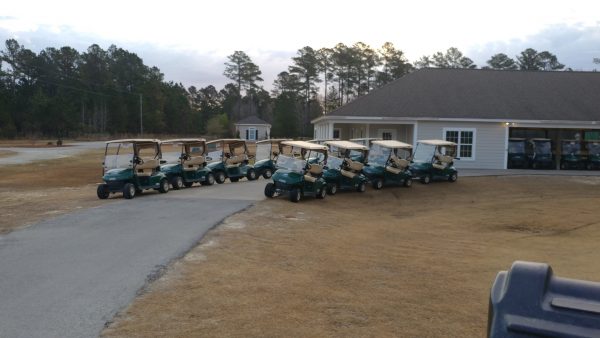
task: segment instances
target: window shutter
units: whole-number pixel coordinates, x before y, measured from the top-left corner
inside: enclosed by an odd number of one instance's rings
[[[255,140],[258,140],[258,129],[256,129],[255,132]]]
[[[248,140],[249,138],[249,129],[246,129],[246,132],[245,130],[246,134],[245,139]]]

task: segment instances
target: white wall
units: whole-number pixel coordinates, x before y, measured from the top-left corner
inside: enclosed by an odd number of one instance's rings
[[[246,139],[246,131],[250,128],[256,128],[258,131],[258,140],[261,140],[266,139],[266,134],[270,135],[270,129],[268,126],[260,125],[254,125],[256,126],[248,125],[240,125],[236,126],[236,128],[238,132],[239,130],[239,135],[241,139]]]

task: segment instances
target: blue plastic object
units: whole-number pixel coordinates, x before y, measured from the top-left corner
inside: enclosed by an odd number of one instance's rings
[[[493,338],[505,337],[510,338],[535,337],[600,337],[600,283],[555,277],[549,264],[515,261],[509,271],[499,271],[491,290],[488,318],[488,337]]]

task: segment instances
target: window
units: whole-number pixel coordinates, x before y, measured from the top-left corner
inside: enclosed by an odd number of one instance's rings
[[[246,139],[249,140],[256,140],[257,138],[257,129],[253,127],[251,127],[246,130]]]
[[[463,160],[475,160],[475,138],[476,132],[474,128],[444,128],[444,140],[452,142],[457,143],[458,147],[458,152],[457,157]]]
[[[378,131],[378,135],[381,139],[386,140],[392,140],[396,139],[396,130],[394,129],[379,129]]]
[[[333,138],[336,139],[340,139],[341,131],[339,128],[334,128],[333,133]]]

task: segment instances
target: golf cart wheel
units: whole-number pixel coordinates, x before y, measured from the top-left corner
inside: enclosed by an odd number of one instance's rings
[[[275,193],[275,185],[272,183],[267,183],[267,184],[265,187],[264,192],[265,196],[269,198],[273,198]]]
[[[357,192],[365,192],[366,188],[366,184],[364,182],[360,182],[357,187],[357,189],[356,187]]]
[[[560,169],[563,170],[567,169],[565,163],[561,163],[560,165]]]
[[[448,181],[451,182],[456,182],[458,178],[458,177],[457,173],[455,173],[451,174],[448,178]]]
[[[109,197],[110,193],[106,184],[102,184],[97,186],[97,195],[99,199],[106,199]]]
[[[213,174],[212,173],[208,173],[204,181],[201,182],[201,185],[205,185],[209,186],[214,184],[215,182],[215,178]]]
[[[422,184],[429,184],[431,181],[431,177],[430,175],[426,175],[422,177],[420,181],[421,181]]]
[[[295,203],[299,201],[301,198],[301,190],[296,188],[294,189],[292,189],[289,193],[289,197],[290,201]]]
[[[531,169],[538,169],[538,167],[537,163],[533,162],[535,163],[532,163],[531,167],[533,168]]]
[[[337,184],[331,184],[327,186],[326,190],[327,194],[334,196],[337,192]]]
[[[249,181],[252,181],[257,179],[257,175],[255,170],[253,169],[248,170],[248,171],[246,176]]]
[[[412,178],[408,178],[404,180],[403,185],[406,187],[411,187],[412,185]]]
[[[224,173],[222,172],[218,172],[215,176],[215,180],[218,184],[222,184],[224,183],[226,178]]]
[[[136,190],[135,186],[131,183],[126,183],[123,188],[123,197],[126,199],[130,199],[134,198],[136,194]]]
[[[174,176],[171,180],[171,184],[174,190],[178,190],[184,187],[184,182],[182,177],[180,176]]]
[[[323,188],[317,190],[316,193],[315,197],[318,199],[324,199],[327,194],[327,190],[325,186],[321,187]]]
[[[191,187],[191,185],[192,187],[194,183],[192,182],[184,182],[183,185],[187,188]]]
[[[373,188],[378,190],[383,188],[383,180],[379,179],[375,179],[377,180],[374,180],[372,184]]]
[[[239,178],[234,178],[230,177],[230,181],[233,182],[234,182],[234,183],[239,181]]]
[[[165,178],[164,178],[160,181],[158,191],[161,193],[167,193],[169,190],[169,184],[167,179]]]
[[[263,178],[267,179],[271,178],[272,174],[272,173],[271,169],[266,169],[262,176],[263,176]]]

